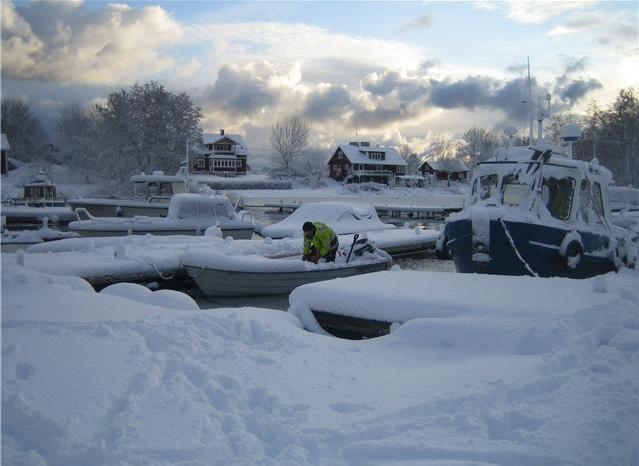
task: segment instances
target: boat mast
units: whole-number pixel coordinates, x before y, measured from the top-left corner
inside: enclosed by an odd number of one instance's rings
[[[185,190],[187,193],[190,192],[189,181],[189,137],[187,137],[186,142],[186,159],[185,180]]]
[[[529,56],[527,56],[528,83],[528,106],[529,128],[529,144],[532,145],[533,143],[533,118],[532,95],[531,84],[530,65]]]

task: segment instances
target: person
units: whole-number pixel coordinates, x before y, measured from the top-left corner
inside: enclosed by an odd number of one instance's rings
[[[338,238],[334,231],[324,223],[318,222],[305,222],[302,228],[304,235],[304,247],[302,260],[317,263],[321,258],[326,262],[334,262],[339,244]]]

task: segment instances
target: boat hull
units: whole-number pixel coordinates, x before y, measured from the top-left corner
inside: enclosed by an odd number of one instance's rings
[[[610,250],[608,236],[579,230],[579,235],[583,244],[583,251],[579,260],[574,267],[569,266],[567,258],[560,253],[562,242],[570,230],[545,225],[494,219],[489,220],[489,244],[487,250],[479,251],[473,243],[472,221],[468,218],[447,223],[445,230],[447,248],[452,256],[457,273],[481,273],[505,275],[536,275],[544,277],[586,278],[616,270],[614,260],[611,254],[602,254],[601,251]]]
[[[174,229],[133,228],[111,229],[83,229],[71,226],[70,230],[77,232],[83,237],[102,237],[136,235],[142,235],[149,234],[157,236],[182,235],[191,236],[202,236],[207,227]],[[234,239],[251,239],[254,231],[252,228],[232,229],[222,228],[222,236],[226,237],[230,236]]]
[[[138,216],[161,217],[166,217],[169,205],[168,203],[154,203],[134,201],[116,201],[100,202],[96,200],[83,200],[70,200],[69,205],[74,212],[76,208],[85,208],[93,217],[123,217],[128,218]]]
[[[298,272],[244,272],[220,270],[211,268],[185,265],[186,270],[203,293],[208,296],[228,297],[233,296],[254,296],[287,294],[297,287],[306,284],[321,281],[386,270],[390,267],[390,261],[378,262],[328,269]]]

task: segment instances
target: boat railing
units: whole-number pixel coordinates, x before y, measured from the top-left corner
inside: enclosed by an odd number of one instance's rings
[[[83,207],[79,207],[74,210],[74,212],[78,220],[82,221],[83,220],[93,220],[96,218],[85,208]]]
[[[148,198],[148,202],[151,203],[165,203],[170,202],[171,198],[171,196],[167,196],[161,195],[163,196],[151,196]]]

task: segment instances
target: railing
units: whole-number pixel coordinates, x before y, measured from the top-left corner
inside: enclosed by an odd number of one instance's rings
[[[349,170],[348,174],[350,175],[359,176],[393,176],[395,175],[393,171],[391,170]]]

